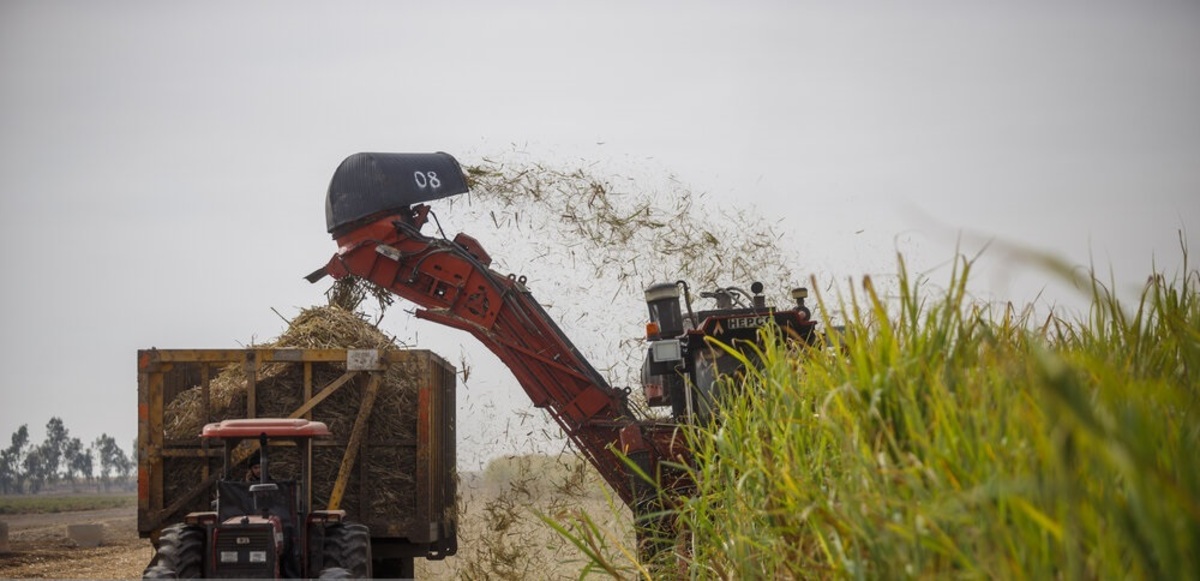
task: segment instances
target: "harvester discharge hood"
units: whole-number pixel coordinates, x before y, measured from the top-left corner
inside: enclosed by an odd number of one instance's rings
[[[413,205],[468,192],[468,187],[460,166],[451,154],[439,153],[356,153],[346,158],[333,174],[326,198],[327,231],[336,236],[370,219],[389,213],[399,213]]]

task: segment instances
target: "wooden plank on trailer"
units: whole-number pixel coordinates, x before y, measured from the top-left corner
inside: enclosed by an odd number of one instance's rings
[[[360,372],[355,371],[348,371],[324,388],[314,397],[303,404],[289,415],[289,418],[298,418],[305,415],[315,406],[330,396]]]
[[[307,469],[303,477],[302,487],[305,492],[304,505],[311,509],[312,505],[312,480],[313,476],[311,467],[313,460],[313,449],[311,439],[305,448],[303,466]],[[313,375],[312,362],[306,360],[303,364],[303,397],[302,401],[306,403],[312,399],[313,393],[312,385]],[[312,420],[312,416],[311,411],[305,411],[302,415],[304,419]]]
[[[353,428],[351,436],[342,459],[341,466],[327,505],[329,510],[336,510],[340,505],[354,463],[357,457],[368,424],[370,413],[373,407],[375,398],[382,383],[382,373],[376,372],[371,374],[371,378],[360,403],[360,409]]]
[[[151,497],[150,510],[158,510],[162,508],[164,492],[164,463],[161,453],[163,444],[164,430],[163,420],[164,412],[163,389],[164,385],[162,373],[153,373],[149,375],[148,423],[147,427],[149,436],[145,452],[148,457],[148,468],[151,475],[150,483]]]
[[[201,362],[218,363],[234,363],[244,360],[246,349],[165,349],[163,350],[148,350],[152,362],[162,364],[177,362],[182,363],[197,363]]]
[[[210,363],[214,364],[237,363],[244,361],[248,352],[256,353],[260,363],[283,362],[315,362],[346,363],[353,350],[341,348],[328,348],[324,349],[312,348],[301,349],[293,348],[252,348],[248,349],[155,349],[142,351],[150,366],[163,365],[174,363]],[[408,361],[413,357],[425,354],[425,350],[386,349],[368,351],[378,351],[378,358],[389,363]]]
[[[312,362],[304,362],[302,367],[303,371],[303,400],[301,401],[307,402],[311,400],[313,395],[312,383],[313,377]],[[312,420],[311,413],[306,411],[303,415],[304,419]]]
[[[213,448],[202,447],[200,448],[165,448],[162,452],[162,457],[167,458],[218,458],[222,457],[221,450]],[[207,463],[204,467],[204,471],[208,472]],[[207,478],[206,474],[203,478]]]
[[[149,514],[151,500],[149,455],[147,454],[149,433],[149,372],[139,370],[138,378],[138,484],[138,522],[139,530],[143,529],[143,516]],[[139,353],[139,368],[142,368],[141,357]]]
[[[211,379],[210,366],[206,363],[200,363],[200,369],[201,375],[202,413],[203,423],[207,424],[212,416],[211,411]],[[201,478],[204,480],[211,476],[209,463],[205,462],[202,467]],[[201,444],[206,457],[209,452],[209,443],[207,439],[201,439]]]
[[[245,417],[251,419],[256,418],[257,366],[257,354],[252,350],[245,351],[245,359],[244,366],[246,378],[247,409]]]
[[[158,511],[154,516],[151,528],[158,529],[163,524],[165,520],[180,510],[198,496],[203,493],[211,491],[212,487],[219,477],[219,474],[212,474],[175,500],[171,505],[164,509]]]
[[[431,407],[433,402],[430,381],[422,381],[418,391],[417,436],[418,440],[415,481],[416,486],[415,511],[412,527],[408,534],[414,539],[424,542],[430,541],[428,527],[430,522],[432,497],[431,492],[434,488],[433,478],[436,478],[434,460],[431,454],[431,447],[434,443],[434,438],[436,414]]]

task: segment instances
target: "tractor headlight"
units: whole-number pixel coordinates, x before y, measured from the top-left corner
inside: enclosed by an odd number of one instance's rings
[[[680,341],[676,340],[663,340],[652,343],[651,348],[652,358],[655,363],[673,362],[682,360],[682,349]]]

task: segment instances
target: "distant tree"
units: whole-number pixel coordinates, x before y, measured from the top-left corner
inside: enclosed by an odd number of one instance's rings
[[[76,476],[80,471],[77,462],[77,457],[83,453],[83,445],[79,437],[69,439],[63,449],[62,461],[64,468],[66,480],[74,486],[76,483]]]
[[[10,450],[14,450],[20,453],[29,445],[29,433],[27,424],[22,424],[12,436]],[[18,457],[17,459],[19,462],[22,458]]]
[[[46,425],[46,439],[39,445],[31,445],[28,426],[23,424],[12,434],[9,446],[0,450],[0,494],[37,494],[63,479],[71,483],[73,488],[82,479],[90,484],[99,477],[104,490],[108,490],[114,482],[121,481],[127,484],[132,481],[131,476],[137,468],[137,438],[133,440],[132,452],[128,454],[117,444],[116,439],[104,433],[88,447],[79,437],[72,437],[61,418],[53,416]]]
[[[11,479],[11,485],[16,493],[23,493],[26,474],[23,470],[25,457],[27,453],[26,449],[29,444],[29,437],[28,426],[23,424],[12,434],[10,447],[4,450],[4,465],[7,469],[6,472]]]
[[[47,464],[45,458],[44,446],[37,446],[25,455],[23,463],[25,470],[25,475],[28,480],[30,494],[36,494],[40,492],[47,480]]]
[[[52,417],[46,425],[46,437],[41,447],[46,480],[50,484],[55,484],[58,480],[60,468],[66,447],[69,441],[69,432],[60,417]]]
[[[90,484],[94,479],[94,454],[91,449],[83,450],[72,457],[71,461],[72,469],[87,480]]]
[[[117,469],[122,479],[128,479],[136,467],[135,464],[129,456],[127,456],[122,452],[120,455],[118,462]]]
[[[12,494],[18,492],[17,483],[17,478],[20,468],[13,455],[9,449],[0,450],[0,494]]]
[[[123,470],[127,471],[128,459],[126,455],[116,442],[115,438],[104,433],[93,444],[100,462],[100,476],[106,491],[111,483],[111,476],[115,473],[120,474]]]
[[[130,452],[126,466],[126,470],[121,473],[125,477],[131,489],[135,489],[137,481],[137,472],[139,468],[139,449],[138,438],[135,436],[132,441]]]

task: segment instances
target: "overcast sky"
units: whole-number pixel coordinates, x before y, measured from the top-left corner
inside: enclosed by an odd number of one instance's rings
[[[1185,230],[1194,265],[1200,252],[1200,2],[912,2],[824,3],[794,2],[323,2],[74,2],[0,1],[0,266],[4,271],[0,356],[0,438],[27,422],[38,441],[52,415],[87,441],[106,431],[127,446],[136,434],[136,349],[151,347],[229,347],[277,336],[296,309],[321,302],[324,288],[301,280],[336,250],[324,229],[324,190],[339,161],[357,151],[448,151],[466,163],[513,149],[545,162],[600,161],[609,169],[669,173],[716,204],[749,207],[778,220],[802,261],[796,268],[827,281],[894,272],[897,250],[933,279],[942,276],[960,235],[971,252],[989,238],[1051,252],[1075,264],[1093,264],[1128,291],[1156,265],[1170,276],[1181,268],[1178,231]],[[1069,292],[994,248],[985,255],[975,287],[980,296],[1070,302]],[[459,399],[500,413],[463,412],[463,432],[481,440],[523,403],[520,392],[499,375]],[[454,362],[463,356],[486,369],[495,362],[465,335],[440,335],[423,322],[393,321],[392,334],[421,337]]]

